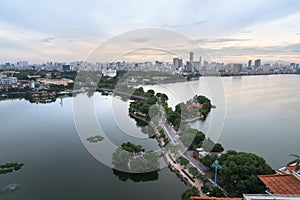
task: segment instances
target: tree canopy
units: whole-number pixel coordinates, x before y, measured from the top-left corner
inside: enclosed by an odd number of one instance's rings
[[[132,153],[138,153],[143,152],[146,150],[140,145],[136,145],[130,142],[126,142],[128,143],[123,143],[121,146],[121,148],[125,151]]]
[[[189,150],[193,150],[202,146],[202,144],[205,138],[205,134],[202,132],[196,129],[189,127],[191,126],[186,126],[184,130],[180,133],[180,139],[185,146],[188,147]]]
[[[191,187],[193,188],[188,189],[181,194],[181,200],[190,200],[190,197],[193,196],[199,196],[200,194],[200,193],[196,187]]]
[[[121,148],[117,148],[113,154],[112,159],[113,159],[113,163],[118,170],[127,171],[127,172],[136,173],[141,173],[154,171],[159,169],[159,155],[153,151],[149,151],[145,152],[144,148],[140,145],[136,145],[129,142],[121,144]]]
[[[241,197],[243,193],[253,194],[260,193],[264,193],[265,187],[263,183],[258,179],[257,175],[273,174],[272,168],[267,164],[265,160],[261,157],[251,153],[241,152],[237,152],[231,150],[224,154],[218,159],[221,166],[219,173],[220,182],[224,189],[232,196],[237,197]],[[217,156],[206,156],[201,160],[203,164],[211,168],[212,164],[217,158]]]

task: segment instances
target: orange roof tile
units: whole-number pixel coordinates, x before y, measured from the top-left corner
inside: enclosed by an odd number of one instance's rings
[[[201,197],[193,196],[189,199],[194,200],[242,200],[242,198],[232,198],[218,197]]]
[[[190,104],[188,107],[188,109],[191,109],[195,107],[201,109],[203,106],[203,104],[197,103],[192,103],[194,104]]]
[[[293,194],[299,194],[300,196],[300,180],[297,178],[292,174],[288,174],[286,175],[262,175],[258,176],[261,181],[275,194],[288,194],[286,195]]]

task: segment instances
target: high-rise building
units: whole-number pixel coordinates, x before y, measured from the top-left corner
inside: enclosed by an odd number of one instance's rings
[[[178,59],[178,68],[182,68],[183,67],[183,63],[182,59]]]
[[[173,58],[173,67],[177,69],[179,68],[179,59],[177,58]]]
[[[173,67],[177,69],[183,67],[183,64],[182,59],[177,58],[173,58]]]
[[[252,60],[249,60],[248,63],[248,68],[251,68],[252,64]]]
[[[269,72],[270,70],[271,64],[267,63],[265,64],[264,64],[263,68],[263,72]]]
[[[256,61],[255,59],[254,67],[256,68],[260,67],[261,63],[261,59],[257,59]]]
[[[190,52],[190,63],[192,63],[194,59],[194,53],[192,52]]]
[[[195,72],[195,68],[193,64],[194,63],[192,63],[188,61],[186,63],[185,71],[191,73],[191,72]]]
[[[234,73],[238,73],[242,71],[243,64],[233,64],[233,71]]]
[[[296,69],[296,63],[290,63],[290,67],[293,69]]]
[[[202,60],[201,55],[199,58],[199,67],[201,67],[201,66],[202,62],[201,64]]]

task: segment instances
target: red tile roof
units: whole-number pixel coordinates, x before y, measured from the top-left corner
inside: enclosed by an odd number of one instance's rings
[[[193,196],[189,199],[194,200],[244,200],[241,198],[232,198],[218,197],[201,197]]]
[[[194,104],[190,104],[188,107],[188,109],[191,109],[195,107],[201,109],[203,106],[203,104],[197,103],[192,103]]]
[[[300,195],[300,180],[292,174],[288,174],[286,175],[262,175],[258,176],[261,181],[275,194],[285,194],[289,195],[296,194]]]

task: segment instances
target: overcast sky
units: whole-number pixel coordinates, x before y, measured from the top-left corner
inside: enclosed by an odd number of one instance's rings
[[[261,58],[264,62],[281,60],[300,63],[300,1],[296,0],[208,0],[153,0],[149,1],[135,0],[87,0],[83,1],[69,0],[0,0],[0,62],[14,62],[20,60],[27,60],[31,63],[49,61],[66,61],[85,60],[93,50],[104,42],[124,32],[146,28],[158,28],[176,31],[195,41],[207,51],[213,61],[224,62],[245,62],[249,59]]]

